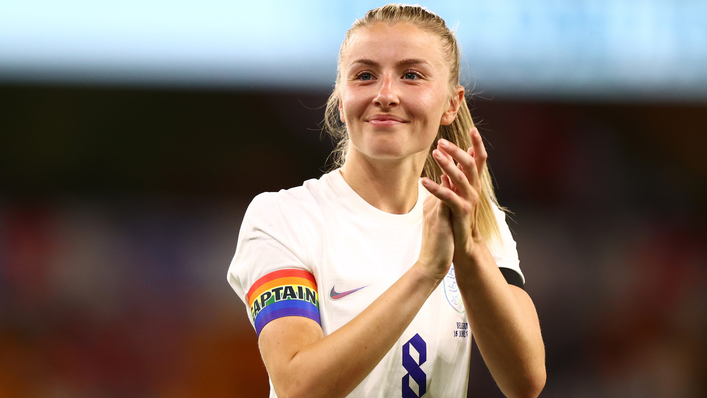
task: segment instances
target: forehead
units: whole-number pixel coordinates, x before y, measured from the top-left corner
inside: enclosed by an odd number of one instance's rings
[[[446,66],[442,40],[439,36],[413,24],[405,22],[390,24],[380,22],[371,25],[356,29],[351,35],[347,46],[344,50],[341,61],[344,66],[361,59],[383,60],[388,59],[394,60],[407,59],[423,59],[432,65],[440,67]]]

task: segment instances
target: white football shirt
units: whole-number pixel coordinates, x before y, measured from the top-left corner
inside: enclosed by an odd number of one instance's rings
[[[386,213],[368,204],[346,183],[336,169],[318,179],[307,180],[302,186],[274,193],[264,193],[257,196],[247,209],[240,231],[235,255],[228,271],[228,281],[246,305],[257,334],[271,320],[284,316],[304,316],[319,322],[325,336],[352,320],[403,275],[417,260],[421,246],[423,201],[430,194],[420,184],[417,204],[408,214],[398,215]],[[466,397],[471,346],[471,332],[452,269],[428,299],[400,338],[375,368],[347,397],[419,397],[425,394],[429,397]],[[505,214],[494,208],[503,241],[489,247],[498,266],[515,271],[522,278],[515,242],[505,221]],[[270,397],[277,397],[271,386]]]

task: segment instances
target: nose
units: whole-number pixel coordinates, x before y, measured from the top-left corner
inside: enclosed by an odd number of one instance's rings
[[[379,84],[378,91],[375,96],[374,101],[375,104],[384,108],[386,108],[397,105],[399,103],[399,99],[396,92],[395,85],[395,78],[389,75],[387,75],[381,79]]]

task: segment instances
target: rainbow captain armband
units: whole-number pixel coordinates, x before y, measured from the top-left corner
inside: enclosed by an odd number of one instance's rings
[[[252,319],[258,336],[265,325],[275,319],[288,316],[299,316],[309,318],[320,324],[318,294],[316,281],[311,273],[298,269],[287,269],[273,272],[266,275],[257,280],[248,291],[247,298]]]

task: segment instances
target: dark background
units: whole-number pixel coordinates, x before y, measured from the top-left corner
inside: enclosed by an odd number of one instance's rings
[[[322,174],[332,143],[319,129],[328,92],[147,89],[115,86],[5,85],[0,85],[0,397],[248,397],[268,395],[267,377],[243,306],[226,282],[226,271],[233,253],[243,210],[256,193],[292,187]],[[707,196],[707,103],[661,101],[659,97],[636,102],[589,102],[511,98],[489,95],[471,97],[472,114],[486,140],[499,201],[513,211],[511,226],[517,241],[527,289],[537,305],[546,346],[548,382],[542,397],[707,397],[707,233],[705,229]],[[501,397],[477,354],[473,360],[469,397]]]

